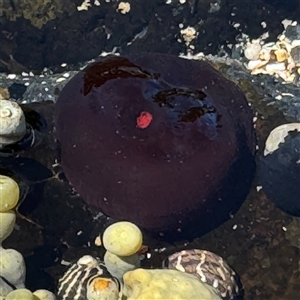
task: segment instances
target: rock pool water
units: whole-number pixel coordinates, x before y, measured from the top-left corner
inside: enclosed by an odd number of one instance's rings
[[[22,180],[29,187],[29,193],[18,211],[35,223],[31,223],[24,219],[19,219],[17,229],[5,242],[5,246],[15,248],[22,252],[25,256],[28,268],[27,286],[33,290],[41,287],[55,289],[56,281],[63,272],[65,267],[61,264],[61,260],[72,261],[84,254],[102,255],[104,250],[94,245],[94,239],[103,232],[103,227],[112,221],[91,209],[64,180],[63,176],[55,175],[59,173],[59,168],[56,164],[57,155],[53,124],[53,114],[54,102],[32,103],[27,105],[45,117],[44,125],[36,138],[36,143],[32,148],[21,151],[18,159],[12,161],[9,157],[1,157],[1,171],[5,173],[9,170],[17,174],[17,178]],[[202,237],[196,239],[192,242],[185,241],[171,244],[156,241],[146,236],[145,243],[150,246],[151,258],[143,261],[143,265],[158,267],[166,256],[176,250],[196,248],[207,249],[220,255],[224,258],[233,266],[240,276],[245,288],[245,299],[273,299],[274,295],[283,299],[293,299],[297,293],[299,278],[299,257],[297,219],[281,211],[267,198],[259,187],[261,183],[256,179],[249,195],[239,211],[229,221]],[[241,78],[239,83],[246,93],[248,100],[257,113],[256,127],[258,136],[258,147],[257,160],[262,155],[265,140],[270,131],[275,127],[292,120],[274,106],[270,106],[262,101],[262,96]],[[219,70],[226,69],[224,65]]]

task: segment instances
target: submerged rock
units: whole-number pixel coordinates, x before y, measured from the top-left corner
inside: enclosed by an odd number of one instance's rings
[[[288,213],[295,216],[300,216],[300,123],[292,123],[282,125],[274,129],[270,134],[266,142],[266,146],[264,152],[265,156],[261,157],[260,164],[259,173],[263,189],[268,198],[275,203],[276,206]]]
[[[100,211],[114,218],[128,220],[155,233],[182,233],[184,237],[193,232],[199,235],[217,226],[229,217],[229,212],[235,212],[244,200],[249,190],[255,170],[254,157],[256,141],[252,121],[252,114],[245,97],[238,87],[223,77],[206,62],[189,60],[162,54],[136,54],[128,57],[109,56],[88,66],[72,78],[63,89],[56,104],[55,120],[57,137],[60,145],[62,166],[66,176],[85,201]]]

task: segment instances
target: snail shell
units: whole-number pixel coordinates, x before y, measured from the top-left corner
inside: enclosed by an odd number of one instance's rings
[[[118,280],[111,275],[110,275],[105,266],[100,260],[89,255],[85,255],[70,267],[59,281],[58,290],[58,298],[62,300],[115,300],[119,299],[121,286]]]
[[[243,295],[243,288],[238,276],[228,264],[223,259],[223,258],[209,251],[197,249],[190,250],[184,250],[171,255],[163,262],[163,266],[171,269],[175,269],[197,276],[202,281],[215,288],[224,300],[242,299]]]
[[[21,140],[25,136],[26,132],[26,125],[25,116],[20,106],[15,102],[7,100],[0,100],[0,121],[1,125],[0,130],[0,148],[1,148],[7,145],[15,143]]]

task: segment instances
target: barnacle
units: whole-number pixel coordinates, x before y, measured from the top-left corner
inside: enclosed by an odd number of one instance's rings
[[[196,299],[217,300],[221,299],[218,294],[214,289],[198,280],[195,276],[174,270],[162,270],[156,269],[152,270],[140,269],[135,269],[137,270],[127,272],[124,276],[124,294],[126,295],[128,300],[141,299],[181,299]]]
[[[11,178],[7,176],[1,175],[0,176],[0,212],[4,212],[12,209],[17,205],[19,198],[20,194],[20,190],[18,184]]]
[[[106,249],[112,253],[119,256],[129,256],[133,254],[138,252],[142,245],[142,234],[140,230],[137,226],[132,223],[128,222],[118,222],[111,225],[104,231],[103,238],[103,244]]]

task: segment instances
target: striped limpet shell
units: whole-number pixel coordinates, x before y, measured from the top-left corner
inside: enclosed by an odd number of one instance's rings
[[[100,260],[89,255],[85,255],[70,267],[59,281],[58,288],[58,299],[63,300],[116,300],[120,298],[120,294],[121,286],[118,280],[109,273],[104,264]]]
[[[207,250],[193,249],[191,250],[184,250],[170,255],[163,263],[163,267],[166,267],[170,269],[176,269],[180,271],[195,275],[202,281],[215,288],[224,300],[232,300],[243,299],[243,287],[237,275],[229,265],[223,259],[223,258]]]

